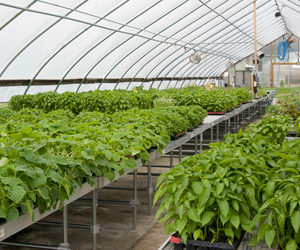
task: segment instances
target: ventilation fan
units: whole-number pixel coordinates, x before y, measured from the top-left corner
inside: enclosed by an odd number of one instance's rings
[[[229,69],[234,67],[234,63],[231,61],[230,61],[226,63],[226,67]]]
[[[199,55],[197,52],[195,52],[189,56],[189,60],[192,64],[196,64],[200,63],[201,59],[200,53]]]

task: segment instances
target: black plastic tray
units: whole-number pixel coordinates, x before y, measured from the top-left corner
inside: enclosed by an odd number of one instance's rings
[[[223,243],[215,242],[211,243],[210,241],[196,240],[187,240],[187,245],[186,245],[182,242],[180,242],[180,244],[173,243],[174,245],[174,249],[177,250],[184,250],[186,247],[186,250],[222,250],[220,249],[229,250],[237,250],[245,234],[245,232],[242,232],[240,239],[236,239],[233,243],[233,245],[231,245],[228,243]]]

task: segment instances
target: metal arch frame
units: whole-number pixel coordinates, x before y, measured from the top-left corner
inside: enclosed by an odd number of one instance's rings
[[[103,42],[113,35],[122,28],[126,26],[127,24],[131,22],[137,18],[145,12],[145,10],[143,10],[140,14],[134,17],[121,26],[119,29],[112,32],[105,37],[100,41],[98,42],[93,46],[89,49],[82,55],[77,59],[75,63],[74,62],[70,68],[64,73],[63,77],[58,84],[58,85],[57,89],[61,84],[61,83],[72,69],[89,53]],[[76,92],[78,92],[80,88],[86,77],[84,78],[83,78]],[[162,1],[163,0],[159,0],[155,2],[155,4],[150,6],[151,8],[157,4],[158,3]],[[100,84],[98,87],[99,90],[100,86]],[[125,1],[127,2],[129,0]],[[148,6],[147,10],[149,8]],[[151,40],[151,38],[148,39]],[[134,34],[133,36],[135,36]]]
[[[185,67],[189,64],[190,64],[189,60],[187,63],[186,61],[186,65],[185,63],[182,68],[179,69],[173,76],[169,81],[169,82],[166,87],[167,90],[170,84],[173,80],[174,79],[174,75],[177,75],[175,74],[179,73],[180,70]],[[175,66],[168,72],[170,72],[175,69],[176,66]],[[161,85],[164,80],[165,76],[161,81],[160,85],[159,86]],[[182,60],[179,64],[183,62]],[[166,75],[167,77],[167,74]]]
[[[111,72],[124,60],[131,54],[136,51],[145,44],[151,40],[148,40],[142,43],[137,47],[128,53],[116,63],[106,75],[103,81],[104,81]],[[156,34],[158,35],[160,34],[180,21],[203,6],[200,6],[198,7],[187,14],[186,14],[182,17],[177,20],[173,23],[162,30],[158,33]],[[129,83],[126,89],[127,90],[129,89],[130,83]],[[119,80],[115,87],[116,88],[118,86],[119,82]],[[149,27],[151,24],[147,26]],[[98,90],[100,87],[99,85]],[[165,13],[164,17],[166,15]],[[156,36],[155,34],[154,38]],[[99,83],[102,84],[102,83],[103,82]]]
[[[219,71],[218,73],[219,70],[216,70],[212,69],[212,73],[209,72],[208,74],[214,74],[219,75]],[[200,74],[201,69],[198,70],[198,71],[194,73],[194,76],[196,76],[199,72],[199,76]],[[226,67],[225,66],[221,66],[218,68],[222,69]],[[225,61],[224,59],[221,63],[223,64]]]
[[[51,55],[45,61],[39,69],[37,70],[28,86],[28,90],[38,75],[49,62],[59,53],[67,46],[92,27],[94,26],[89,26],[83,29],[69,40],[69,41],[64,44],[59,48]],[[121,3],[121,4],[117,6],[112,10],[105,14],[104,16],[106,16],[110,14],[114,11],[119,8],[127,2],[130,0],[126,0],[122,2]],[[55,90],[56,92],[59,87],[61,83],[61,80],[56,87]],[[103,19],[101,18],[94,23],[97,23]]]
[[[299,5],[296,3],[289,0],[287,0],[288,2],[295,5],[300,8],[300,5]],[[300,13],[298,9],[296,12],[299,13]],[[286,7],[291,8],[290,6],[286,6]],[[293,10],[295,11],[294,8]]]
[[[135,51],[149,41],[151,40],[149,39],[147,39],[147,41],[142,42],[139,46],[132,50],[120,59],[119,60],[105,75],[105,76],[100,83],[97,89],[99,89],[107,77],[112,71],[118,65],[126,58]],[[79,86],[78,91],[84,80],[99,63],[107,56],[118,48],[123,45],[128,41],[135,37],[135,35],[134,35],[130,37],[117,46],[103,57],[97,62],[91,68],[85,76]],[[143,31],[152,25],[157,22],[164,17],[167,16],[167,15],[183,5],[189,1],[187,0],[184,1],[177,5],[171,10],[170,10],[163,15],[158,18],[149,24],[141,30],[138,33]],[[140,16],[149,10],[150,8],[149,8],[140,13],[136,18]],[[157,4],[161,2],[162,1],[158,1],[155,5],[151,6],[151,8],[153,7]],[[157,34],[153,36],[153,38],[159,35],[162,31]],[[118,86],[119,82],[115,85],[114,90]],[[130,83],[129,83],[126,89],[129,87]],[[131,19],[130,23],[132,21]]]
[[[226,18],[224,17],[214,9],[213,9],[210,7],[205,3],[201,0],[197,0],[203,4],[213,12],[215,13],[226,21],[232,26],[246,36],[250,38],[250,39],[254,41],[254,38],[251,36],[245,33],[236,26],[231,22],[228,19],[230,18]],[[228,10],[232,8],[233,7],[226,9]],[[262,44],[259,45],[263,46]]]
[[[292,13],[291,16],[295,16],[296,21],[298,19],[299,20],[300,19],[298,15],[296,15],[300,13],[300,12],[296,10],[293,11],[298,13]],[[286,21],[288,24],[292,24],[292,20],[288,20]]]
[[[58,15],[51,13],[47,13],[49,12],[35,10],[9,4],[1,3],[0,4],[0,5],[21,10],[45,15],[59,18],[63,18],[63,19],[72,21],[88,25],[104,29],[108,30],[115,31],[125,34],[130,35],[134,35],[145,39],[149,39],[153,41],[160,42],[173,45],[173,43],[171,42],[163,41],[156,39],[150,38],[142,35],[136,34],[130,32],[122,31],[118,29],[114,29],[107,27],[99,25],[89,22],[65,16]],[[167,39],[175,39],[170,37]],[[179,45],[179,44],[177,45],[183,47],[183,45]],[[190,43],[185,43],[188,44]]]
[[[33,10],[34,9],[29,9],[22,7],[14,5],[4,3],[0,3],[0,5],[16,9],[18,9],[30,12],[54,17],[61,18],[75,22],[80,23],[87,25],[91,25],[95,27],[107,30],[113,31],[117,31],[117,32],[129,35],[133,35],[146,39],[150,39],[157,42],[161,42],[161,40],[157,39],[150,38],[146,36],[142,35],[139,35],[135,33],[124,31],[117,29],[110,28],[105,26],[95,24],[91,22],[85,21],[78,19],[51,13],[43,11]],[[163,41],[164,43],[169,44],[173,44],[173,42],[169,42]],[[167,39],[175,40],[175,38],[168,37],[170,38]],[[182,46],[183,48],[183,45],[178,44],[178,46]],[[189,44],[188,42],[185,44]]]
[[[159,73],[156,77],[156,78],[172,63],[176,61],[175,60],[179,59],[182,55],[178,57],[170,63],[162,70]],[[149,76],[158,65],[157,65],[147,74],[146,79]],[[211,28],[204,33],[204,34],[214,28],[220,24],[220,23],[216,25]],[[178,51],[177,49],[176,51],[171,54],[166,58],[164,60],[168,58],[170,56]],[[221,13],[223,13],[227,11],[232,8],[234,8],[232,7],[228,9],[226,9],[226,10]],[[209,39],[216,35],[214,34],[208,38],[206,39]],[[222,48],[226,46],[227,45],[224,45],[219,48]],[[239,21],[241,18],[235,21],[235,22]],[[228,33],[230,33],[234,31],[234,28],[233,30]],[[237,32],[235,35],[236,35],[239,33]],[[217,6],[216,8],[220,6],[222,5]],[[198,38],[193,39],[192,41],[196,39]]]
[[[98,89],[99,89],[101,85],[106,78],[109,73],[115,68],[115,66],[119,64],[118,62],[109,72],[103,79],[98,87]],[[133,37],[131,37],[124,41],[123,44],[120,45],[116,47],[114,47],[116,48],[108,53],[109,54],[117,48],[122,45],[130,39]],[[101,62],[107,55],[105,55],[103,59],[102,57],[101,60],[95,65],[94,66],[90,71],[89,74],[97,65],[97,64]],[[167,14],[171,13],[173,11],[178,7],[174,8],[171,12],[170,10]],[[114,89],[116,89],[119,83],[119,80],[118,82],[115,86]],[[127,90],[130,85],[132,81],[130,81],[127,87]],[[141,46],[140,44],[136,49],[132,50],[134,51]],[[149,40],[147,41],[142,43],[142,45],[144,44],[149,41]],[[83,80],[88,76],[86,75],[84,79]],[[181,4],[179,5],[181,5],[185,3],[185,2]],[[149,26],[153,24],[152,22]],[[121,60],[122,61],[124,58],[121,59]],[[202,7],[201,5],[199,8]],[[127,56],[126,54],[125,59]],[[158,21],[160,19],[159,17]],[[131,54],[131,53],[132,52],[128,53]]]
[[[204,68],[201,68],[200,65],[199,66],[195,68],[190,72],[188,76],[193,72],[198,69],[199,69],[198,72],[202,70],[203,72],[208,69],[206,68],[208,67]],[[216,63],[214,62],[221,59],[217,57],[213,58],[211,58],[211,60],[208,65],[210,66],[211,64],[212,66]],[[184,74],[189,70],[191,70],[189,69],[193,67],[189,67],[182,75],[182,78]],[[186,80],[187,79],[184,79],[182,85],[183,85]],[[209,75],[211,76],[210,73]],[[199,75],[200,77],[200,74]]]
[[[214,62],[221,59],[215,56],[214,57],[216,58],[211,58],[209,64],[207,65],[213,65],[216,63]],[[209,67],[204,68],[204,69],[200,67],[200,64],[199,66],[195,68],[190,72],[188,76],[194,71],[199,68],[200,68],[198,71],[198,72],[202,70],[203,70],[204,73],[204,71],[209,69]],[[182,74],[182,78],[184,74],[189,70],[191,70],[189,69],[193,67],[190,67]],[[184,79],[182,84],[181,86],[185,83],[186,79]],[[210,77],[212,74],[213,73],[209,73]]]
[[[285,24],[281,23],[283,22],[276,21],[278,22],[274,23],[274,26],[278,27]],[[262,22],[263,20],[268,18],[268,16],[264,16],[266,17],[262,17],[260,21]],[[265,31],[266,29],[264,30],[260,31],[261,29],[262,28],[258,28],[257,31],[259,33]],[[263,12],[259,14],[256,16],[259,17],[265,13]],[[268,29],[266,30],[273,30],[273,28],[272,29]],[[246,29],[248,29],[249,26],[245,28]]]
[[[210,69],[207,67],[204,69],[201,68],[192,76],[195,77],[195,75],[200,74],[206,73],[204,72]],[[218,68],[218,69],[215,70],[213,69],[207,73],[208,75],[215,74],[220,74],[218,73],[219,69],[219,68],[222,69],[225,67],[219,67]],[[190,72],[188,76],[189,77],[191,73],[195,71],[198,68],[196,68]],[[218,58],[216,58],[212,60],[213,64],[217,59],[218,61]],[[247,48],[245,48],[240,52],[243,52],[247,50]],[[183,75],[189,70],[188,68],[184,73]],[[200,71],[203,70],[202,72]]]
[[[144,55],[145,56],[139,59],[135,62],[125,71],[121,77],[118,82],[119,84],[119,82],[129,71],[130,70],[143,58],[161,45],[161,43],[155,46]],[[188,24],[184,27],[174,33],[173,33],[172,37],[173,36],[185,29],[192,24],[196,22],[208,14],[210,13],[208,11],[207,13],[198,18],[191,23]],[[141,69],[145,67],[148,63],[154,59],[157,55],[154,57],[149,61],[145,64],[143,66]],[[157,54],[159,54],[163,52],[169,48],[171,47],[169,47],[164,49]],[[194,30],[186,35],[184,37],[188,35],[193,32],[197,31],[197,29]],[[130,79],[132,79],[141,71],[139,70],[135,75],[135,76]],[[199,7],[199,8],[203,7],[203,5]],[[172,26],[172,25],[168,27],[166,28],[168,28]]]
[[[170,65],[171,64],[167,65],[162,71],[161,70],[157,76],[158,77],[165,69],[166,68]],[[207,39],[209,39],[216,35],[217,34],[213,34],[212,36]],[[146,76],[148,77],[148,75],[156,68],[154,67],[151,72],[148,72],[150,73]],[[223,14],[224,12],[230,10],[228,9],[222,12]],[[241,18],[235,21],[235,22],[239,21]],[[223,47],[219,47],[221,48],[225,47],[225,45],[221,46]],[[174,60],[177,60],[179,58],[181,57],[179,57]],[[233,30],[231,31],[229,32],[231,33],[233,31],[235,31]],[[239,33],[237,32],[235,35],[236,35]],[[212,28],[213,29],[215,26]],[[171,62],[172,63],[175,61]]]
[[[194,76],[199,73],[200,75],[201,74],[210,69],[209,66],[207,66],[207,67],[199,69],[199,71],[197,71],[194,75]],[[210,65],[215,64],[216,61],[220,60],[220,59],[216,57],[217,58],[211,59],[210,60],[210,61],[208,65]],[[183,73],[181,77],[183,77],[192,67],[192,66],[190,67]],[[192,73],[193,72],[199,67],[201,66],[199,65],[198,67],[194,69],[190,72],[189,73],[187,77],[189,77]],[[240,53],[244,52],[244,51],[248,50],[248,48],[244,48]],[[210,75],[210,74],[214,73],[214,71],[211,73],[209,71],[208,75]],[[200,73],[200,72],[202,69],[203,71]],[[226,61],[225,59],[224,61]]]
[[[165,67],[157,76],[157,77],[162,73],[164,69],[168,67],[171,63]],[[235,21],[235,22],[239,21],[243,18],[245,17],[242,17],[236,20]],[[266,4],[268,3],[265,3],[263,4],[258,8],[260,8]],[[231,8],[229,8],[222,12],[223,13],[226,11],[227,11]],[[213,34],[212,36],[207,39],[209,39],[217,34]],[[225,46],[223,45],[224,46],[218,45],[222,47],[218,48],[219,49]],[[238,35],[238,32],[234,35],[234,36]],[[176,58],[172,63],[176,60],[179,58]],[[232,16],[236,14],[235,12],[233,15],[230,16]],[[247,21],[242,24],[249,22]],[[244,49],[245,51],[248,46]],[[151,70],[153,71],[155,67]],[[147,76],[148,78],[149,73]],[[248,7],[250,5],[249,3]],[[233,31],[232,29],[231,33]],[[250,11],[249,14],[251,13]],[[250,27],[249,25],[248,27]],[[154,81],[153,82],[154,84]]]
[[[282,15],[281,16],[282,20],[285,25],[285,26],[287,33],[291,33],[290,32],[289,28],[288,28],[286,23]],[[281,9],[280,11],[277,1],[278,0],[274,0],[277,7],[277,9],[281,14]]]
[[[112,53],[127,42],[128,41],[135,37],[136,37],[136,35],[132,35],[132,36],[121,42],[120,44],[116,46],[111,50],[103,56],[102,56],[100,60],[98,61],[90,68],[82,79],[82,80],[76,92],[78,92],[78,91],[83,83],[87,77],[94,69],[99,63],[103,61],[106,57]],[[133,18],[129,20],[126,24],[127,24],[131,22],[137,18],[141,16],[149,10],[161,2],[163,0],[158,0],[152,5],[147,8]],[[104,80],[102,79],[97,89],[99,89],[102,84]],[[148,27],[150,26],[146,26],[144,29],[140,30],[137,34],[138,34]],[[188,1],[184,0],[179,6],[180,6]],[[115,89],[117,85],[117,83],[114,88]]]
[[[45,1],[41,0],[37,0],[38,2],[54,6],[66,9],[72,10],[72,8],[66,7],[61,5],[55,4]],[[139,31],[143,31],[151,34],[156,35],[156,33],[148,30],[143,30],[142,28],[134,27],[136,26],[126,25],[126,27],[127,27],[138,30]],[[75,11],[75,12],[96,18],[100,18],[102,17],[82,11],[76,10]],[[124,24],[113,20],[111,20],[106,18],[102,18],[103,20],[116,24],[121,25],[123,25]],[[165,36],[161,36],[161,37],[166,38]]]
[[[7,21],[0,27],[0,31],[4,28],[15,19],[26,10],[21,10],[21,11],[17,13],[11,18]],[[33,0],[32,2],[28,4],[25,8],[30,8],[33,4],[37,2],[39,0]]]
[[[132,79],[146,66],[155,58],[161,53],[165,51],[171,47],[169,46],[161,51],[160,53],[153,57],[145,64],[138,70],[132,78]],[[182,38],[184,38],[197,31],[199,29],[197,28],[187,34]],[[199,20],[210,13],[211,12],[207,12],[207,13],[203,15],[199,18],[195,20],[195,22]],[[151,73],[159,64],[157,64],[147,75],[144,79],[146,79]],[[178,51],[180,49],[178,49],[175,51],[167,57],[162,61],[160,63],[164,61],[169,57]],[[203,24],[205,25],[210,22],[215,18],[213,18]],[[200,36],[198,36],[191,40],[195,40],[203,35],[203,34],[198,35]],[[221,4],[216,7],[218,7],[223,5],[225,3],[221,3]],[[222,55],[222,53],[219,52],[217,53]],[[197,46],[195,46],[191,49],[193,49]],[[211,53],[205,52],[203,52],[209,54]],[[150,87],[152,87],[153,84],[152,83]],[[185,28],[189,26],[188,24]],[[208,29],[205,33],[209,31]],[[180,31],[183,30],[182,28]],[[156,47],[152,48],[155,49]],[[228,54],[227,56],[229,57]],[[233,57],[235,56],[230,56]],[[154,81],[153,82],[154,84]]]
[[[183,85],[187,79],[185,78],[188,77],[189,77],[189,75],[185,77],[183,77],[185,73],[183,74],[182,74],[180,78],[182,78],[182,80],[181,80],[178,79],[175,85],[176,87],[177,85],[180,81],[182,81],[181,85],[180,86],[181,89]],[[196,66],[193,70],[193,71],[199,68],[202,64],[201,65],[197,65]],[[191,65],[186,71],[190,70],[191,68],[195,66],[195,65]],[[212,57],[218,59],[216,58],[220,58],[219,57],[215,55],[211,55]],[[177,74],[184,68],[182,68],[175,74]],[[210,61],[209,65],[213,64],[214,63]],[[214,77],[216,76],[210,75],[210,77]],[[197,77],[197,80],[195,81],[197,81],[199,77]],[[172,81],[172,80],[174,77],[170,80]],[[170,81],[169,85],[171,83]],[[201,67],[200,70],[202,69]],[[191,79],[190,81],[192,81]]]
[[[58,18],[60,19],[56,20],[53,22],[47,27],[40,32],[30,40],[15,53],[9,61],[2,69],[0,73],[0,77],[2,76],[9,67],[22,52],[26,49],[35,41],[49,30],[62,20],[64,19],[62,18]],[[78,8],[88,1],[89,0],[82,0],[74,9]],[[67,16],[73,12],[73,10],[68,11],[64,16]],[[25,93],[26,95],[27,90],[26,88],[24,95]]]
[[[94,26],[91,25],[83,29],[78,33],[74,36],[67,42],[63,45],[48,58],[45,62],[38,70],[32,80],[31,81],[31,85],[38,75],[49,62],[59,53],[67,46],[77,39],[80,36]],[[126,0],[122,2],[113,9],[104,15],[104,17],[109,15],[114,11],[122,6],[130,0]],[[60,80],[54,91],[57,91],[62,81],[63,80]],[[101,17],[94,23],[96,23],[100,22],[103,18]]]
[[[131,83],[130,81],[129,85]],[[149,39],[148,37],[147,39]],[[228,10],[228,9],[227,8],[227,10]]]
[[[187,59],[185,58],[182,60],[174,66],[166,73],[165,77],[162,78],[168,77],[166,76],[172,71],[180,64]],[[171,83],[172,79],[176,77],[176,76],[182,69],[182,68],[178,70],[174,75],[170,81],[167,87],[167,89],[170,83]],[[191,67],[187,69],[181,77],[182,78],[185,73],[192,68],[193,64]],[[187,65],[189,64],[187,63],[183,68]],[[199,68],[201,65],[198,65]],[[161,83],[163,81],[162,79]],[[178,79],[177,82],[179,81]]]
[[[220,70],[218,69],[222,69],[226,67],[224,65],[220,66],[216,66],[216,68],[206,69],[208,68],[202,70],[203,69],[201,69],[196,72],[194,75],[198,74],[199,71],[199,75],[202,74],[207,75],[216,74],[214,75],[219,76],[219,72]],[[223,60],[222,63],[223,64],[223,62],[226,60]],[[201,70],[203,71],[201,73]]]
[[[121,77],[118,82],[127,74],[129,70],[133,68],[139,61],[155,49],[163,43],[161,43],[155,46],[144,55],[145,56],[139,59],[134,63],[125,71]],[[198,21],[205,16],[209,14],[209,12],[206,13],[195,20],[191,23],[188,24],[184,27],[180,29],[181,30],[175,32],[172,36],[173,36],[185,29],[192,24]],[[157,55],[152,58],[145,64],[141,67],[139,71],[130,79],[132,79],[151,61],[159,55]],[[187,34],[180,39],[182,39],[194,32],[195,32],[198,30],[197,28]],[[164,49],[157,54],[159,54],[163,52],[172,46],[168,46],[170,47]],[[199,34],[199,36],[194,39],[196,39],[201,36]],[[219,5],[219,6],[223,5],[223,3]],[[190,42],[190,44],[193,44],[193,43]],[[194,49],[196,46],[194,45]],[[200,6],[203,7],[203,6],[204,5]],[[208,20],[207,24],[209,22]],[[203,52],[206,53],[208,52]]]

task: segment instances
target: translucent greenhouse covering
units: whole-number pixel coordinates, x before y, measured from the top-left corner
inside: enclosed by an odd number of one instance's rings
[[[226,69],[226,63],[230,61],[235,63],[252,54],[254,50],[253,0],[141,0],[0,0],[0,86],[0,101],[8,101],[11,96],[17,94],[29,94],[45,91],[86,91],[98,89],[129,89],[143,83],[146,88],[154,87],[159,88],[179,87],[189,83],[203,84],[208,77],[218,79]],[[258,50],[284,35],[291,34],[299,37],[300,3],[296,0],[260,0],[256,2],[257,8],[257,26]],[[201,62],[193,65],[189,60],[189,56],[195,51],[201,55]],[[275,13],[281,11],[281,16],[275,18]]]

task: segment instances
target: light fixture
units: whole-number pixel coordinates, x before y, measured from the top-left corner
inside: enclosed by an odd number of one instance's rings
[[[284,6],[285,7],[287,6],[284,4],[282,4],[282,6],[281,10],[275,13],[275,17],[280,17],[281,16],[281,12]]]
[[[200,63],[201,59],[201,57],[199,53],[195,52],[189,56],[189,60],[192,64],[196,64]]]

